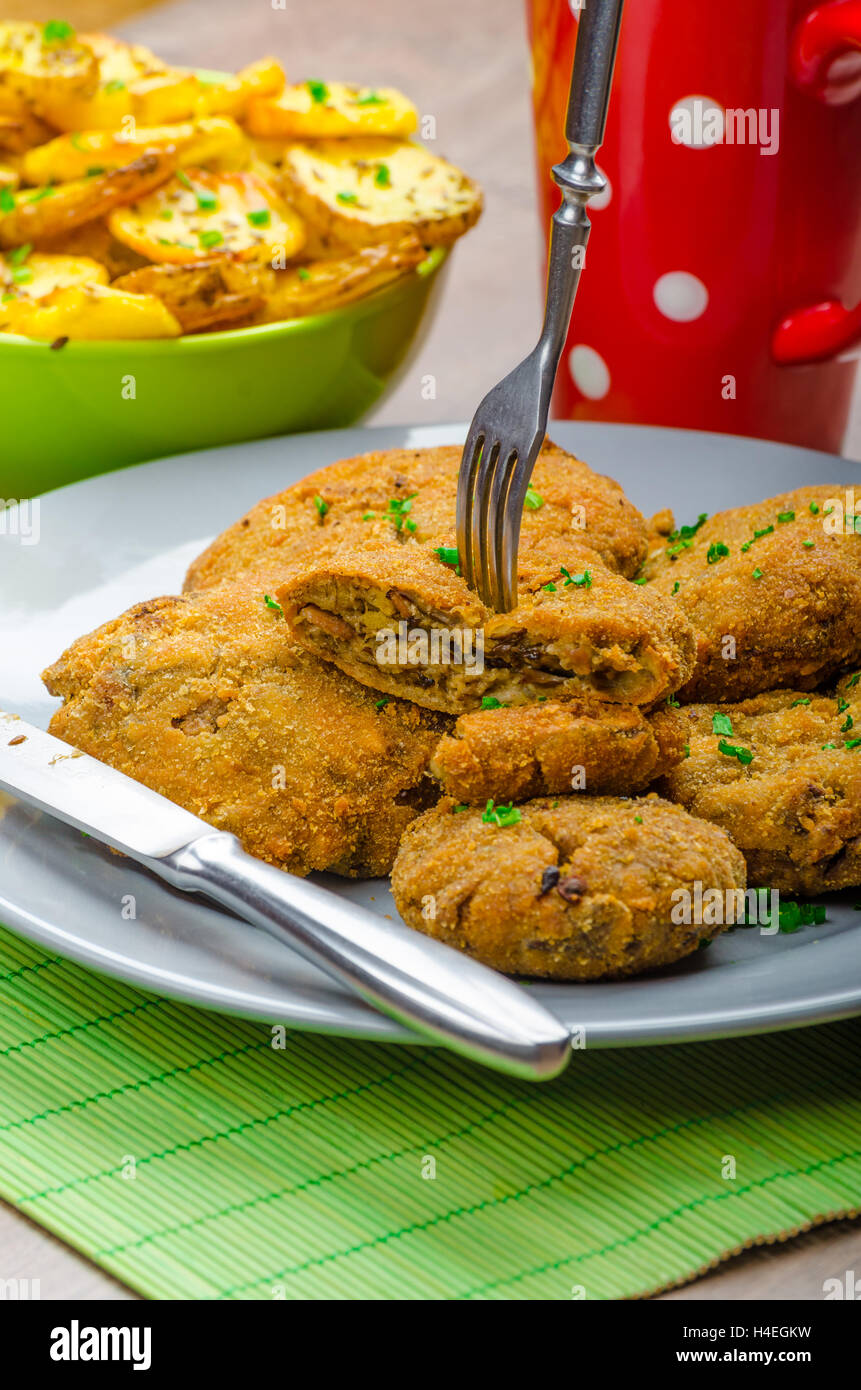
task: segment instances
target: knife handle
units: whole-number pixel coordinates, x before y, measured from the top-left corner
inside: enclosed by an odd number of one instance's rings
[[[434,1042],[506,1073],[535,1080],[547,1079],[561,1072],[570,1058],[570,1034],[563,1024],[516,983],[439,942],[370,912],[309,881],[296,877],[245,854],[235,836],[213,831],[164,858],[145,861],[157,873],[182,890],[202,893],[263,929],[357,993],[370,1004]]]

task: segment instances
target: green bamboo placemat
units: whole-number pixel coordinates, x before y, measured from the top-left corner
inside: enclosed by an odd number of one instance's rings
[[[580,1051],[565,1076],[543,1087],[512,1081],[438,1051],[288,1033],[284,1049],[274,1048],[270,1026],[196,1010],[97,976],[4,931],[0,933],[0,1194],[142,1294],[159,1298],[569,1299],[634,1297],[691,1277],[730,1252],[861,1208],[861,1031],[856,1021],[750,1039],[647,1049]]]

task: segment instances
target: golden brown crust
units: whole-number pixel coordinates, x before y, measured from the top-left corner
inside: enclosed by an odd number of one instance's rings
[[[574,700],[483,710],[460,716],[451,734],[443,736],[432,757],[431,772],[441,781],[444,792],[456,801],[483,805],[488,798],[501,802],[582,791],[591,794],[632,794],[640,791],[684,756],[681,718],[675,710],[665,708],[650,717],[636,707],[586,700]]]
[[[155,789],[218,828],[236,834],[250,853],[298,874],[324,869],[348,876],[373,877],[388,873],[403,829],[438,793],[425,768],[445,722],[411,705],[393,700],[378,708],[374,696],[330,666],[316,663],[291,641],[283,620],[254,585],[228,585],[189,597],[164,597],[141,604],[74,644],[43,676],[50,691],[66,700],[51,720],[52,733]]]
[[[85,179],[57,185],[50,197],[34,199],[29,189],[16,196],[16,206],[0,218],[0,247],[11,248],[27,243],[41,243],[103,216],[111,210],[151,191],[167,179],[177,164],[175,150],[167,150],[143,154],[125,166]]]
[[[646,569],[649,590],[671,598],[698,630],[697,670],[682,693],[689,700],[734,700],[779,686],[811,691],[861,656],[861,534],[828,534],[825,509],[837,499],[845,499],[845,489],[835,484],[801,488],[752,506],[722,512],[708,520],[690,537],[671,534],[663,543],[654,519],[651,539],[654,544]],[[754,532],[774,528],[754,540]]]
[[[398,910],[408,924],[508,973],[576,980],[612,978],[634,974],[681,959],[722,928],[693,922],[673,924],[675,889],[745,889],[744,859],[724,832],[653,796],[631,799],[595,797],[533,800],[520,808],[520,823],[507,827],[484,823],[479,811],[456,811],[450,798],[416,820],[405,833],[392,875],[392,890]]]
[[[318,557],[340,542],[348,527],[359,545],[370,537],[399,540],[409,535],[432,546],[453,544],[457,476],[462,450],[455,445],[434,448],[391,450],[348,458],[316,472],[284,491],[261,501],[246,515],[220,535],[189,568],[185,590],[203,588],[246,571],[265,571],[277,576],[278,566],[290,564],[299,546],[308,545]],[[614,480],[593,472],[587,465],[547,441],[537,461],[531,484],[542,505],[524,510],[520,549],[521,578],[527,579],[544,559],[552,565],[574,542],[598,555],[609,567],[630,578],[636,574],[647,553],[644,520]],[[408,515],[400,518],[390,503],[409,503]],[[318,497],[326,510],[322,517],[313,498]]]
[[[670,771],[660,784],[663,793],[692,813],[727,830],[746,857],[751,884],[807,895],[861,885],[861,745],[854,742],[861,737],[861,681],[842,681],[835,696],[780,690],[755,696],[736,704],[694,704],[682,711],[691,756]],[[714,715],[730,720],[732,733],[714,733]],[[720,746],[750,751],[753,760],[742,763],[734,753],[720,752]]]

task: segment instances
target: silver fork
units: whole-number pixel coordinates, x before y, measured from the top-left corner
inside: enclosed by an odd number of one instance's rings
[[[523,506],[532,470],[545,435],[550,398],[570,319],[591,226],[585,204],[607,186],[594,161],[603,138],[623,4],[623,0],[584,0],[579,23],[565,131],[570,154],[551,170],[563,199],[552,219],[544,322],[538,343],[531,353],[482,400],[470,426],[460,465],[457,498],[457,532],[459,559],[465,579],[491,609],[504,612],[515,606],[517,594],[517,556]]]

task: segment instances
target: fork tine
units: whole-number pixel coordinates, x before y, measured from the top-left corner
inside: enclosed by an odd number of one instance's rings
[[[474,420],[469,431],[462,455],[458,480],[456,512],[457,538],[458,551],[463,575],[469,588],[476,588],[476,567],[472,544],[473,511],[475,503],[475,491],[476,477],[485,437],[483,433]]]
[[[504,562],[504,540],[509,518],[511,485],[515,476],[518,453],[516,448],[509,447],[504,451],[500,448],[498,464],[490,486],[488,529],[486,545],[489,561],[489,596],[486,600],[495,611],[502,612],[508,611],[515,605],[516,583],[512,583]]]
[[[478,579],[478,592],[486,605],[493,607],[493,587],[492,578],[494,561],[490,548],[492,541],[492,513],[491,506],[493,481],[500,455],[500,446],[498,441],[489,442],[489,436],[486,436],[476,477],[473,502],[471,538],[474,568]]]
[[[541,439],[534,441],[526,454],[522,456],[513,455],[500,521],[501,533],[500,558],[500,584],[503,606],[499,611],[510,611],[517,603],[517,560],[523,511],[526,493],[536,460],[541,447]]]

